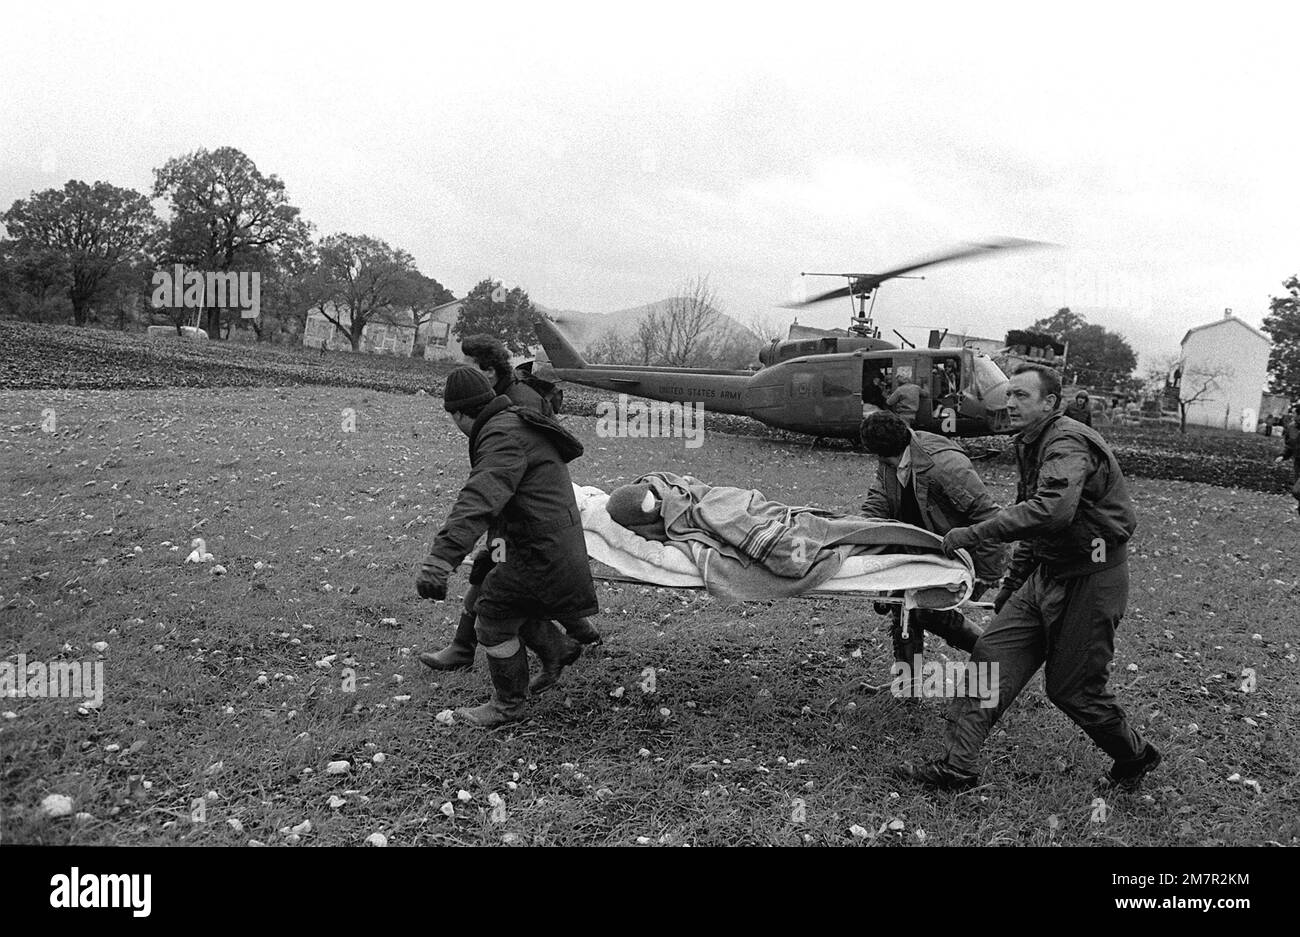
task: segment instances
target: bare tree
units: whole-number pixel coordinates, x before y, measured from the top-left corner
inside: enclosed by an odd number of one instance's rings
[[[1180,376],[1178,384],[1178,403],[1180,415],[1180,433],[1185,434],[1188,408],[1194,403],[1211,400],[1221,388],[1219,382],[1233,374],[1233,369],[1225,365],[1201,365],[1189,367],[1182,363],[1180,367]]]
[[[774,339],[780,340],[785,338],[789,328],[782,325],[778,318],[770,312],[754,312],[742,324],[757,336],[761,345],[767,345]]]
[[[666,337],[665,319],[655,310],[642,319],[638,325],[635,340],[635,351],[641,365],[660,364],[663,355]]]
[[[605,329],[595,341],[587,345],[584,351],[584,356],[593,362],[615,364],[627,364],[633,352],[621,334],[616,329]]]
[[[662,316],[662,356],[665,364],[672,367],[690,367],[696,359],[705,355],[714,329],[719,323],[716,294],[709,284],[708,276],[689,279],[678,293],[666,302]]]

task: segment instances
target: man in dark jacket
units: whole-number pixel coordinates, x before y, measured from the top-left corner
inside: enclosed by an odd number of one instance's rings
[[[864,448],[878,457],[877,476],[860,510],[862,516],[898,520],[944,536],[952,527],[967,526],[995,516],[999,510],[965,452],[953,440],[925,431],[912,431],[901,416],[887,411],[872,413],[863,421],[861,437]],[[937,634],[953,647],[970,653],[981,632],[959,612],[918,609],[909,617],[909,638],[901,635],[901,609],[894,604],[892,632],[895,659],[913,666],[915,657],[923,652],[925,630]],[[1006,566],[1006,549],[999,543],[989,542],[971,553],[978,580],[974,597],[1001,579]]]
[[[1015,440],[1020,477],[1017,504],[978,524],[949,531],[944,550],[973,549],[986,543],[1017,541],[1010,569],[995,600],[996,617],[976,644],[971,660],[997,683],[996,705],[974,698],[956,698],[949,709],[945,757],[920,766],[904,763],[898,771],[903,777],[937,788],[966,789],[977,784],[979,752],[992,727],[1041,665],[1046,665],[1045,688],[1049,699],[1075,722],[1115,761],[1104,780],[1107,785],[1134,786],[1161,761],[1161,754],[1135,731],[1107,686],[1116,627],[1126,608],[1128,593],[1127,543],[1136,527],[1135,512],[1116,458],[1099,433],[1057,412],[1060,395],[1060,375],[1042,364],[1023,364],[1009,382],[1008,405],[1012,425],[1020,430]]]
[[[462,340],[461,347],[467,361],[477,367],[492,386],[496,394],[510,397],[514,404],[535,409],[547,416],[554,416],[555,412],[550,402],[531,386],[521,379],[516,369],[511,365],[508,351],[500,340],[485,334],[468,336]]]
[[[1089,396],[1085,391],[1079,391],[1075,396],[1074,401],[1066,408],[1065,415],[1070,418],[1090,427],[1093,425]]]
[[[448,577],[491,526],[489,546],[500,550],[500,559],[484,577],[477,603],[476,634],[487,655],[493,689],[492,699],[482,706],[457,710],[458,718],[473,725],[491,727],[521,718],[528,694],[553,683],[561,669],[578,658],[582,647],[555,628],[547,619],[575,619],[596,613],[597,605],[580,518],[568,470],[557,444],[564,444],[564,431],[556,423],[513,406],[508,397],[495,395],[483,376],[470,367],[453,370],[444,388],[444,407],[469,440],[471,472],[417,577],[417,590],[422,598],[445,599]],[[526,645],[538,655],[544,672],[530,685]]]
[[[485,334],[466,336],[462,343],[462,353],[481,372],[496,394],[507,396],[515,405],[532,408],[547,416],[555,415],[549,402],[530,386],[519,379],[515,369],[511,366],[508,351],[500,340]],[[420,661],[434,670],[457,670],[471,668],[475,655],[475,606],[481,585],[494,564],[493,551],[487,546],[474,556],[469,579],[470,586],[465,595],[459,621],[452,642],[438,652],[420,654]],[[598,643],[601,639],[599,632],[588,622],[580,618],[560,622],[567,633],[582,644]]]

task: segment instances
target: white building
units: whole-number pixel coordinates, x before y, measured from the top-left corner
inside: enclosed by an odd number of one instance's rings
[[[1179,383],[1181,400],[1200,396],[1187,407],[1187,424],[1254,431],[1267,381],[1267,371],[1271,340],[1258,330],[1231,314],[1229,309],[1222,319],[1188,330],[1182,340]]]
[[[416,344],[423,346],[423,354],[426,359],[461,361],[462,356],[460,342],[452,330],[454,325],[458,319],[465,300],[456,299],[434,308],[426,319],[420,326]]]

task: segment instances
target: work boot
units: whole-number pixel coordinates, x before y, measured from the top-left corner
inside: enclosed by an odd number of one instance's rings
[[[956,791],[968,790],[978,784],[978,776],[950,766],[945,760],[937,759],[918,766],[909,761],[904,762],[892,770],[893,775],[900,779],[917,783],[933,789]]]
[[[502,658],[488,654],[487,659],[493,690],[492,698],[485,704],[472,708],[460,708],[455,711],[455,718],[459,721],[476,727],[491,728],[523,719],[528,693],[529,667],[525,648],[521,643],[513,656]]]
[[[586,618],[575,618],[559,621],[569,637],[584,645],[601,644],[603,639],[601,635],[590,623]]]
[[[1156,768],[1162,762],[1162,753],[1153,745],[1148,742],[1141,756],[1134,759],[1122,761],[1117,760],[1102,779],[1100,786],[1104,788],[1116,788],[1126,790],[1136,790],[1140,785],[1142,778]]]
[[[418,655],[421,662],[433,670],[460,670],[470,668],[474,661],[477,639],[475,633],[476,615],[465,610],[460,617],[453,640],[446,648],[434,653],[424,652]]]
[[[549,621],[528,619],[520,629],[520,637],[526,647],[535,653],[541,665],[541,672],[529,683],[529,692],[535,696],[548,689],[557,682],[564,668],[578,660],[582,652],[582,645],[561,632]]]

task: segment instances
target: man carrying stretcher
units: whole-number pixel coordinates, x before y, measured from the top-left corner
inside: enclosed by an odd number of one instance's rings
[[[922,431],[913,431],[901,417],[889,411],[872,412],[862,423],[862,442],[865,449],[878,457],[879,465],[875,482],[861,507],[862,516],[901,521],[942,536],[955,527],[967,527],[996,515],[1000,511],[960,445],[945,437]],[[893,605],[891,635],[896,660],[911,665],[924,648],[924,630],[938,635],[953,647],[970,653],[981,632],[958,611],[918,610],[910,617],[908,638],[902,636],[900,606]],[[976,600],[984,590],[1001,579],[1006,567],[1006,551],[1000,543],[988,542],[971,551],[977,579],[971,598]]]

